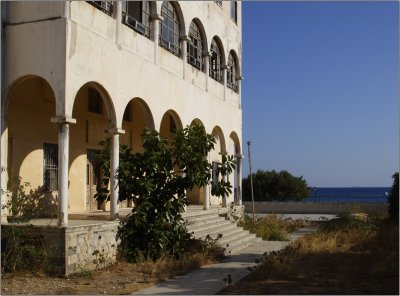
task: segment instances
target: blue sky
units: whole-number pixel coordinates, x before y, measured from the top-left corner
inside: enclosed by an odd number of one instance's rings
[[[303,176],[310,186],[328,187],[333,186],[391,186],[393,173],[399,169],[399,109],[398,105],[399,91],[399,22],[398,18],[399,4],[395,2],[242,2],[243,15],[243,69],[242,96],[243,118],[243,178],[249,174],[246,140],[251,140],[252,170],[287,170],[297,176]]]

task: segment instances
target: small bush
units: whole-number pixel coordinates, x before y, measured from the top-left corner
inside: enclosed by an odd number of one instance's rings
[[[253,221],[247,214],[241,222],[239,222],[239,226],[243,227],[245,230],[249,230],[250,232],[255,234],[260,237],[264,240],[281,241],[288,240],[288,233],[293,231],[304,226],[305,222],[301,220],[285,219],[281,219],[279,216],[273,215]]]

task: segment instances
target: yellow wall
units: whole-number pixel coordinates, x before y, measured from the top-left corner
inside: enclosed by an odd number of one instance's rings
[[[52,143],[56,144],[58,140],[58,134],[57,125],[51,123],[51,118],[55,113],[55,98],[48,84],[43,79],[35,77],[23,80],[12,89],[8,96],[9,104],[7,113],[9,145],[9,171],[10,179],[15,176],[20,176],[24,182],[29,182],[34,191],[43,185],[43,143]],[[47,194],[47,198],[54,199],[58,193],[53,191],[52,196]],[[10,190],[10,181],[8,188]]]

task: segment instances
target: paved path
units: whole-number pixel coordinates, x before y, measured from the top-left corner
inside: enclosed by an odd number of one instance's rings
[[[199,269],[182,276],[162,282],[152,287],[138,291],[133,295],[214,295],[226,286],[228,278],[234,283],[250,273],[250,268],[256,266],[256,260],[260,260],[265,252],[279,251],[285,247],[291,242],[304,235],[313,232],[315,228],[304,228],[295,232],[290,235],[290,241],[283,242],[277,241],[262,241],[255,245],[242,250],[240,254],[229,255],[223,262],[215,264],[204,266]]]

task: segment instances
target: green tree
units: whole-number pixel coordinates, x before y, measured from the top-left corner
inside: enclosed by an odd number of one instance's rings
[[[399,173],[397,172],[392,176],[393,178],[393,183],[390,194],[388,198],[389,206],[389,212],[391,220],[395,221],[397,224],[399,221]]]
[[[211,177],[212,164],[208,162],[206,155],[214,148],[215,142],[214,137],[205,133],[204,127],[194,126],[193,127],[177,130],[170,142],[160,136],[156,131],[145,129],[142,135],[142,140],[144,152],[133,154],[129,149],[123,150],[123,157],[124,161],[119,168],[118,175],[121,199],[131,198],[135,204],[131,213],[119,225],[117,237],[120,241],[118,249],[120,255],[129,261],[139,261],[143,259],[157,259],[164,255],[181,256],[190,238],[180,213],[187,204],[186,191],[193,189],[195,185],[200,187],[210,184],[212,188],[212,194],[216,196],[231,193],[231,184],[223,179],[213,184]],[[234,168],[233,156],[222,156],[222,161],[215,169],[217,174],[223,176],[232,172]]]
[[[257,201],[286,201],[291,200],[300,201],[309,195],[308,185],[306,181],[302,176],[296,177],[284,170],[277,173],[275,170],[269,171],[258,170],[257,172],[252,174],[253,182],[254,199]],[[251,200],[250,176],[243,179],[243,200]]]

